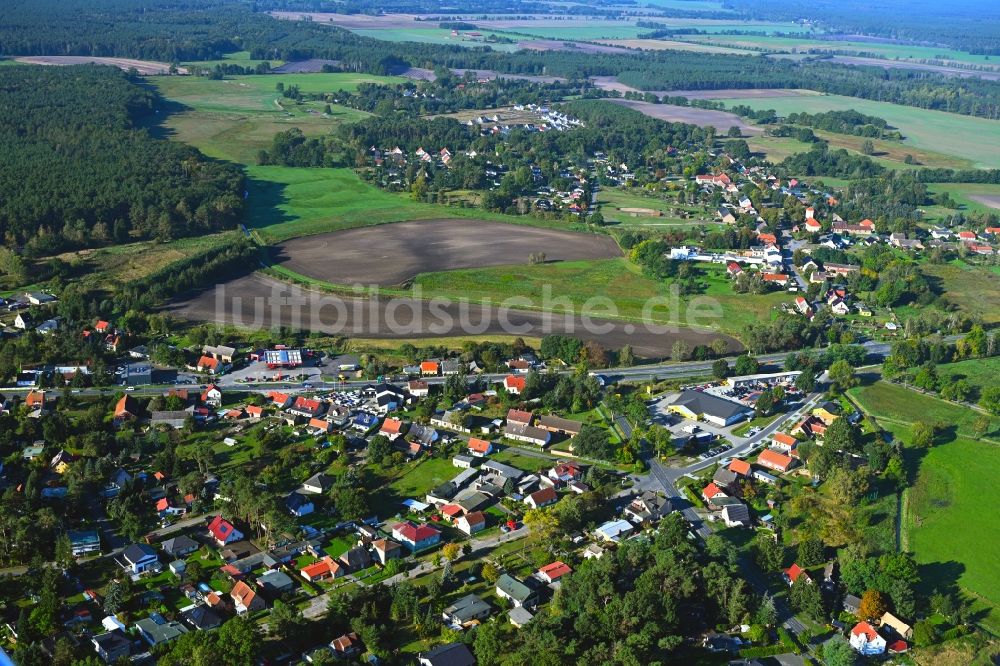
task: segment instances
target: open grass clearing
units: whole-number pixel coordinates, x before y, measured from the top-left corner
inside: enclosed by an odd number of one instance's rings
[[[883,381],[877,381],[870,384],[859,386],[849,390],[849,396],[866,412],[885,424],[909,425],[921,421],[933,424],[939,424],[945,429],[945,436],[978,438],[972,426],[981,413],[929,395],[920,393],[899,385]],[[999,444],[997,428],[1000,424],[995,423],[993,432],[988,433],[984,439]]]
[[[903,150],[920,149],[962,160],[969,160],[975,167],[990,168],[1000,167],[1000,122],[987,119],[836,95],[809,95],[805,96],[762,98],[742,98],[737,101],[719,98],[724,102],[743,105],[762,110],[773,109],[782,117],[795,112],[816,113],[837,110],[855,110],[861,113],[883,118],[904,134]]]
[[[325,103],[319,101],[298,103],[281,95],[274,89],[278,82],[298,85],[304,90],[333,93],[340,89],[353,89],[366,78],[353,74],[298,74],[283,76],[270,75],[235,77],[219,81],[201,77],[163,77],[151,80],[156,89],[169,103],[158,125],[151,128],[154,134],[193,145],[209,156],[252,165],[259,150],[270,147],[275,133],[298,127],[307,135],[314,136],[329,132],[340,123],[351,122],[367,117],[364,112],[333,104],[329,115],[325,114]],[[393,80],[386,77],[367,77],[373,82],[387,82]]]
[[[662,196],[636,189],[603,188],[598,194],[598,202],[602,207],[601,212],[605,219],[631,225],[672,226],[687,226],[715,222],[712,215],[707,212],[704,206],[694,206],[678,203],[674,200],[668,200]]]
[[[947,295],[947,298],[964,312],[978,314],[986,324],[994,324],[1000,322],[1000,273],[998,267],[977,265],[959,259],[943,264],[924,263],[921,267],[921,271],[937,283],[939,290]]]

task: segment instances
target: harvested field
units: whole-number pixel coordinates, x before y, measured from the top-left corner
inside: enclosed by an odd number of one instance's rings
[[[254,273],[176,301],[165,308],[173,315],[190,320],[255,329],[268,329],[281,326],[355,338],[394,339],[435,338],[460,335],[515,335],[538,338],[551,333],[570,334],[585,340],[594,339],[607,348],[616,349],[629,344],[640,357],[657,358],[669,355],[674,341],[683,340],[691,347],[709,343],[715,336],[726,340],[733,352],[742,348],[734,338],[706,331],[680,327],[672,332],[651,331],[639,324],[594,319],[585,327],[583,318],[537,311],[509,309],[501,313],[500,308],[468,303],[431,304],[427,301],[410,298],[388,299],[384,298],[340,297],[300,288]],[[297,314],[288,306],[288,302],[303,303]]]
[[[996,209],[1000,209],[1000,195],[969,195],[969,198],[988,207]]]
[[[1000,81],[1000,72],[975,70],[959,67],[927,64],[915,62],[891,60],[876,58],[849,56],[831,56],[827,61],[848,65],[869,66],[881,67],[887,69],[900,69],[928,71],[948,76],[967,78],[973,77],[994,81]]]
[[[133,59],[109,57],[75,56],[22,56],[14,58],[18,61],[31,64],[67,66],[65,65],[96,64],[118,67],[123,70],[136,69],[141,75],[151,75],[168,74],[170,65],[166,63]],[[187,75],[187,69],[178,67],[178,73]]]
[[[544,252],[547,262],[619,257],[621,252],[614,240],[608,236],[529,227],[514,227],[504,223],[475,220],[440,219],[398,223],[353,229],[289,240],[275,247],[275,263],[303,276],[335,284],[396,285],[404,283],[420,273],[526,263],[531,253]]]
[[[701,53],[717,53],[737,55],[754,55],[748,51],[727,47],[676,40],[639,38],[629,39],[597,40],[600,44],[632,49],[651,50],[672,50]]]
[[[561,40],[549,39],[537,39],[518,42],[518,47],[522,49],[544,51],[568,51],[595,54],[609,53],[618,54],[629,53],[629,49],[601,44],[597,44],[578,42],[569,42]]]
[[[619,99],[607,100],[617,104],[636,110],[648,116],[669,122],[687,123],[702,126],[712,126],[723,132],[734,126],[738,127],[746,135],[760,134],[762,130],[758,127],[751,125],[735,114],[727,112],[696,108]]]
[[[337,60],[319,59],[309,59],[309,60],[294,62],[289,62],[279,67],[273,68],[271,72],[280,74],[289,73],[315,73],[322,72],[324,66],[338,67],[341,63]]]
[[[350,30],[368,30],[377,29],[384,30],[414,28],[423,26],[436,27],[438,22],[431,22],[423,23],[415,21],[415,16],[408,14],[386,14],[379,16],[374,16],[362,14],[344,14],[316,12],[274,11],[269,13],[276,18],[286,20],[308,20],[320,23],[327,23]]]

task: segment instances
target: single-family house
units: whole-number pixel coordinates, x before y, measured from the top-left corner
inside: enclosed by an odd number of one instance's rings
[[[181,535],[166,540],[160,544],[161,550],[168,556],[175,559],[183,558],[198,550],[199,544],[189,537]]]
[[[141,408],[138,402],[130,396],[126,395],[121,398],[116,404],[114,414],[114,418],[120,420],[136,418],[141,414]]]
[[[770,449],[766,449],[760,453],[756,464],[781,472],[786,472],[794,465],[794,459],[786,455]]]
[[[302,568],[299,573],[306,581],[313,582],[323,580],[332,580],[346,575],[345,567],[330,556],[326,556],[319,560]]]
[[[425,397],[429,395],[429,382],[422,380],[410,380],[407,385],[407,390],[411,396],[419,398]]]
[[[621,519],[611,520],[601,525],[595,529],[594,534],[599,539],[610,542],[617,542],[633,532],[635,528],[628,520]]]
[[[118,663],[121,658],[127,660],[131,654],[132,641],[121,629],[115,629],[92,637],[91,641],[97,654],[104,663],[109,664],[113,664]]]
[[[476,661],[470,649],[463,643],[451,643],[439,646],[429,651],[418,654],[418,662],[419,666],[476,666]]]
[[[503,574],[497,579],[495,591],[497,596],[511,601],[515,607],[534,606],[536,598],[534,591],[518,579],[508,574]]]
[[[402,545],[389,539],[377,539],[372,543],[373,549],[377,558],[382,565],[385,565],[389,560],[398,559],[403,556]]]
[[[470,594],[461,598],[443,610],[442,617],[445,622],[454,627],[467,627],[476,624],[490,616],[492,609],[490,605],[475,594]]]
[[[222,365],[219,360],[210,356],[204,355],[200,357],[195,366],[197,372],[205,372],[212,375],[216,374]]]
[[[715,500],[729,497],[729,495],[722,490],[716,483],[711,482],[703,489],[701,495],[710,508],[715,507]]]
[[[304,482],[301,488],[304,492],[312,494],[325,494],[333,486],[333,478],[322,472],[318,472]]]
[[[797,563],[793,563],[789,568],[783,570],[783,578],[789,586],[793,585],[801,578],[804,582],[811,583],[812,579]]]
[[[440,369],[440,364],[435,361],[423,361],[420,365],[420,374],[426,376],[435,376],[439,375]]]
[[[297,491],[293,491],[286,496],[285,501],[285,506],[291,514],[298,517],[302,517],[314,513],[315,507],[312,501],[307,495]]]
[[[572,572],[572,569],[566,564],[560,561],[555,561],[539,569],[536,576],[543,581],[550,584],[556,582],[564,576]]]
[[[139,574],[149,571],[159,570],[160,566],[157,554],[152,547],[146,544],[133,544],[125,548],[122,553],[120,562],[123,566],[134,574]]]
[[[512,423],[508,421],[504,428],[504,437],[517,441],[528,443],[537,446],[543,447],[548,445],[551,438],[551,433],[538,427],[517,423]]]
[[[751,467],[750,463],[744,460],[734,459],[730,463],[729,470],[741,477],[746,478],[750,476],[751,472]]]
[[[411,551],[418,552],[434,546],[440,542],[441,535],[440,531],[428,525],[424,524],[418,525],[408,521],[395,525],[392,529],[392,535],[395,540],[409,547]]]
[[[403,435],[405,429],[403,420],[392,418],[386,418],[379,430],[379,434],[387,438],[392,442]]]
[[[481,511],[473,511],[459,517],[455,522],[455,527],[464,533],[470,536],[486,528],[486,521],[485,514]]]
[[[526,386],[526,377],[522,375],[508,375],[504,378],[503,383],[504,387],[507,392],[514,395],[521,395]]]
[[[639,525],[657,522],[673,511],[673,505],[669,499],[662,495],[651,491],[646,491],[631,501],[625,508],[623,512],[625,518]]]
[[[514,423],[524,425],[531,425],[534,416],[532,412],[515,409],[509,409],[506,419],[507,424]]]
[[[210,536],[215,542],[220,547],[243,539],[244,535],[220,515],[216,515],[207,527]]]
[[[849,640],[851,646],[862,655],[867,656],[873,656],[883,654],[886,650],[887,645],[885,640],[868,622],[860,622],[851,629]]]
[[[528,495],[523,502],[529,506],[535,509],[551,505],[558,501],[558,497],[555,489],[551,487],[547,487],[534,492]]]
[[[749,509],[743,502],[726,503],[722,509],[721,516],[726,527],[749,527],[751,520]]]
[[[468,449],[471,455],[477,457],[485,457],[493,452],[493,447],[491,442],[478,438],[471,437],[468,442]]]
[[[798,442],[795,438],[790,435],[780,432],[776,432],[772,437],[771,448],[779,451],[788,455],[797,446]]]
[[[148,617],[138,621],[135,627],[140,636],[153,648],[171,641],[188,632],[187,628],[177,621],[168,621],[157,612]]]
[[[319,400],[307,398],[303,396],[300,396],[295,398],[291,406],[285,409],[289,414],[309,419],[321,415],[324,410],[324,404]]]
[[[230,593],[236,612],[241,615],[266,608],[266,602],[261,596],[257,594],[256,590],[244,581],[237,581]]]

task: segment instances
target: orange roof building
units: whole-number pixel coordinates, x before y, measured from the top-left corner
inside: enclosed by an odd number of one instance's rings
[[[791,457],[770,449],[766,449],[758,456],[757,463],[760,465],[776,471],[783,472],[788,471],[795,461]]]

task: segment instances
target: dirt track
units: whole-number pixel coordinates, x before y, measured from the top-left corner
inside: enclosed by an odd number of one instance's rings
[[[713,126],[723,133],[733,126],[739,127],[744,134],[759,134],[763,131],[758,127],[749,124],[734,113],[697,108],[619,99],[611,99],[607,101],[631,108],[651,117],[670,122],[685,123],[703,126]]]
[[[638,355],[648,358],[667,357],[675,340],[683,340],[691,347],[721,337],[729,343],[731,352],[742,349],[735,339],[700,330],[680,328],[672,332],[653,332],[638,324],[592,319],[586,327],[580,317],[512,309],[502,314],[499,309],[473,304],[437,303],[409,298],[388,300],[381,298],[341,297],[293,287],[285,283],[254,273],[175,302],[166,308],[173,315],[190,320],[255,329],[269,329],[279,326],[358,338],[405,339],[476,335],[518,335],[526,337],[541,337],[550,333],[568,334],[586,340],[595,339],[608,349],[617,349],[629,344]],[[288,301],[303,303],[297,317]]]
[[[610,236],[562,231],[478,220],[423,220],[366,227],[293,239],[276,246],[274,261],[300,274],[336,284],[395,285],[403,283],[420,273],[499,265],[526,264],[531,253],[545,252],[547,262],[607,258],[621,256],[621,251]]]
[[[64,66],[69,65],[88,64],[92,63],[113,66],[126,70],[133,68],[143,75],[168,74],[170,65],[166,63],[122,58],[82,56],[22,56],[14,58],[18,61],[31,64],[52,65]],[[178,68],[178,73],[187,74],[186,68]]]

